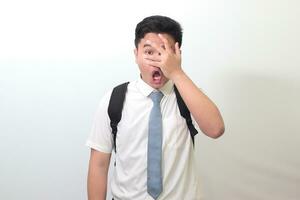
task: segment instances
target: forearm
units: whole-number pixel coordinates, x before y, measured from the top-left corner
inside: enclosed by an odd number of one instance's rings
[[[180,69],[172,74],[171,80],[173,81],[181,95],[183,99],[197,123],[202,132],[209,136],[209,137],[216,138],[222,135],[224,131],[224,123],[221,115],[216,105],[202,92],[184,72],[184,71]]]
[[[107,172],[108,171],[99,169],[99,167],[94,166],[90,166],[88,174],[88,184],[87,182],[88,190],[88,200],[104,200],[106,199],[107,183]]]
[[[91,149],[91,155],[90,157],[87,183],[88,195],[88,200],[104,200],[106,199],[108,168],[109,168],[110,158],[111,154],[104,153]]]

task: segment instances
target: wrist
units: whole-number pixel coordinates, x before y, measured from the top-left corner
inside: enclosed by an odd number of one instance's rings
[[[185,75],[185,73],[181,68],[177,70],[170,74],[170,78],[174,83],[179,82],[179,80],[183,78]]]

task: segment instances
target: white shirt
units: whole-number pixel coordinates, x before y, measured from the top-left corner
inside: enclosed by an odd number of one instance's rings
[[[115,158],[116,164],[111,182],[111,186],[112,194],[115,200],[154,200],[147,192],[147,155],[148,133],[148,122],[153,103],[148,96],[154,89],[147,84],[141,79],[138,80],[129,83],[122,114],[122,118],[118,125],[118,131],[116,140],[117,152]],[[168,81],[160,90],[164,95],[161,101],[161,106],[163,130],[162,161],[163,190],[158,199],[159,200],[201,200],[197,170],[194,158],[194,152],[191,137],[184,118],[180,114],[172,82]],[[89,147],[102,152],[109,153],[113,152],[113,140],[111,132],[110,121],[107,112],[108,105],[111,93],[110,90],[103,98],[97,110],[90,135],[86,143]]]

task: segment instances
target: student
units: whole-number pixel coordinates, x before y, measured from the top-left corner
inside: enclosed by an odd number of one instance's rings
[[[116,153],[111,184],[112,193],[114,200],[150,200],[154,199],[165,200],[200,200],[199,182],[194,157],[194,151],[193,142],[186,121],[180,114],[174,90],[175,85],[192,116],[193,122],[203,133],[212,138],[217,138],[223,134],[224,130],[223,120],[217,107],[193,82],[184,71],[181,66],[181,59],[182,29],[179,23],[168,17],[162,16],[150,16],[138,23],[135,30],[135,59],[140,71],[140,77],[135,81],[129,83],[123,108],[121,121],[118,125],[118,130],[116,140]],[[106,200],[108,170],[111,154],[114,148],[114,142],[111,130],[110,121],[107,110],[112,91],[109,91],[102,99],[95,116],[95,120],[87,144],[91,149],[87,184],[89,200]],[[153,129],[159,130],[158,139],[150,138],[150,133]],[[154,93],[161,95],[161,100],[156,103],[151,99]],[[152,159],[154,150],[160,158]],[[154,120],[158,127],[152,128],[151,124]],[[159,167],[152,171],[153,164]],[[154,177],[150,174],[159,172]],[[160,116],[155,118],[149,115],[155,115]]]

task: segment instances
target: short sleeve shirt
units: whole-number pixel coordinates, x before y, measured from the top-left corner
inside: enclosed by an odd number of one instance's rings
[[[151,109],[153,104],[149,96],[154,89],[147,84],[141,79],[129,83],[122,114],[122,118],[118,125],[118,131],[116,141],[117,150],[111,183],[112,194],[115,200],[154,200],[147,192],[147,155],[148,133],[148,122]],[[180,114],[174,90],[174,84],[169,80],[160,90],[164,95],[161,101],[162,122],[163,128],[162,161],[163,190],[158,199],[163,200],[177,199],[184,200],[201,200],[200,185],[194,158],[194,151],[191,137],[184,118]],[[87,140],[86,145],[98,151],[110,154],[113,150],[113,140],[111,132],[110,121],[107,110],[111,93],[110,90],[102,99],[96,112],[90,135]]]

